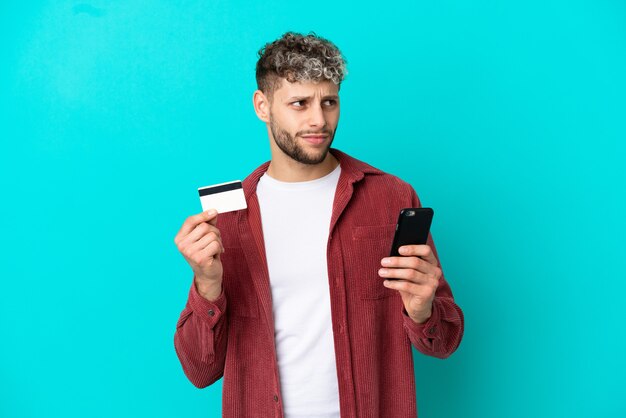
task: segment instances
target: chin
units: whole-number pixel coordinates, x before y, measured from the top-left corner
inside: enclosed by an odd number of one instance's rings
[[[328,145],[322,148],[318,148],[320,147],[306,149],[304,150],[307,157],[311,160],[317,160],[319,164],[320,163],[323,162],[326,158],[330,148],[330,144],[328,144]]]

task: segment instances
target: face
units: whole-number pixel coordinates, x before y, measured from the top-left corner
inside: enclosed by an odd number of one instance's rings
[[[274,142],[282,152],[292,159],[298,162],[311,165],[321,163],[326,157],[333,140],[339,117],[339,103],[338,88],[334,83],[327,81],[317,83],[290,83],[283,79],[281,87],[275,91],[269,113],[269,125]]]

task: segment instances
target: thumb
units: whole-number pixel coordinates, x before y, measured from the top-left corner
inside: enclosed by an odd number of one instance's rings
[[[216,226],[218,213],[217,210],[212,208],[212,209],[207,210],[205,213],[205,221],[210,224],[214,226]]]

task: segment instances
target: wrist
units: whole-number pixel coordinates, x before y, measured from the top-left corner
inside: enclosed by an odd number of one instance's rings
[[[213,302],[218,299],[222,291],[221,282],[212,281],[208,282],[204,280],[196,278],[195,281],[196,290],[200,296],[209,301]]]
[[[409,318],[414,322],[418,324],[423,324],[429,320],[431,318],[432,314],[432,307],[428,312],[424,313],[422,313],[408,314]]]

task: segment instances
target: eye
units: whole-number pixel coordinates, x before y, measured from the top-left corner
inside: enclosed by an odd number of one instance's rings
[[[298,101],[292,102],[291,105],[293,105],[295,107],[303,107],[305,103],[305,101],[304,100],[300,100]]]
[[[333,99],[328,99],[323,102],[325,106],[331,107],[336,105],[337,103],[337,101]]]

